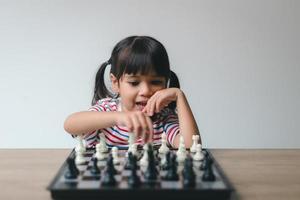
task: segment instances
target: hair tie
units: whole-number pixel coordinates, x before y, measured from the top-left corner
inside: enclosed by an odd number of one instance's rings
[[[111,58],[106,62],[108,66],[110,63],[111,65],[112,59]]]

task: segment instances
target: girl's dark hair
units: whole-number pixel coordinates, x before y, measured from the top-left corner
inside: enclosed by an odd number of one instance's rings
[[[105,85],[104,78],[105,69],[109,65],[111,65],[110,73],[112,73],[117,79],[119,81],[123,74],[134,74],[141,73],[143,76],[151,72],[155,72],[159,76],[166,77],[166,82],[169,81],[169,87],[181,88],[177,77],[175,73],[170,70],[170,66],[168,56],[166,50],[162,44],[154,38],[147,36],[131,36],[124,39],[117,43],[112,52],[109,60],[101,65],[96,75],[94,94],[92,104],[93,105],[99,100],[103,98],[109,97],[113,98],[113,94],[109,91]],[[170,104],[170,108],[175,108],[176,104]]]

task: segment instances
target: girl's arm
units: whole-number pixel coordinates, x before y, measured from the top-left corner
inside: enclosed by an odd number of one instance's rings
[[[185,96],[183,92],[178,88],[167,88],[158,91],[149,99],[146,106],[142,111],[150,116],[161,111],[163,108],[173,101],[176,101],[177,105],[177,114],[178,114],[180,134],[174,137],[173,144],[174,146],[178,148],[180,136],[181,134],[184,138],[186,148],[191,147],[192,143],[192,135],[198,134],[200,135],[197,125],[189,105]],[[200,141],[201,144],[201,138]]]
[[[146,142],[150,142],[152,139],[153,131],[152,122],[149,116],[147,116],[143,113],[139,111],[125,112],[108,112],[86,111],[81,111],[83,112],[78,112],[71,115],[66,119],[64,125],[64,129],[69,133],[73,135],[81,135],[86,133],[90,133],[96,130],[111,127],[115,125],[123,125],[127,127],[129,131],[135,134],[137,138],[142,138]]]
[[[116,124],[117,113],[115,112],[103,112],[85,111],[81,111],[83,112],[78,112],[70,115],[65,121],[64,125],[64,129],[69,133],[73,135],[80,135],[85,133],[89,133],[93,131],[113,126]]]
[[[177,101],[176,99],[177,107],[177,112],[179,121],[180,133],[182,134],[178,134],[175,138],[173,144],[174,142],[175,147],[179,147],[179,143],[180,135],[182,135],[184,139],[186,148],[190,148],[191,147],[193,142],[192,139],[192,135],[198,134],[200,135],[196,122],[191,109],[183,92],[179,89],[176,93],[177,95]],[[199,141],[201,144],[201,137]]]

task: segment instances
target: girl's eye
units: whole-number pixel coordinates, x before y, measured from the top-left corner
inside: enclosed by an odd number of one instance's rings
[[[136,81],[132,81],[127,83],[129,83],[129,84],[133,86],[136,86],[140,83]]]

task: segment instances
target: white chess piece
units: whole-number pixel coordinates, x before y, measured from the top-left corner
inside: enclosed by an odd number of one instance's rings
[[[75,163],[79,165],[82,164],[86,163],[85,162],[84,155],[84,153],[86,150],[84,146],[82,136],[77,136],[78,142],[77,146],[75,148]]]
[[[177,161],[180,163],[184,162],[184,161],[186,157],[186,150],[183,136],[180,136],[180,141],[178,151],[176,153],[177,157]]]
[[[167,146],[167,143],[166,134],[162,134],[161,137],[161,146],[158,151],[160,152],[158,153],[165,154],[169,151],[169,149]]]
[[[135,137],[134,133],[129,133],[128,136],[129,134],[128,143],[128,148],[127,155],[128,157],[128,152],[132,152],[133,145],[135,142]]]
[[[84,162],[86,162],[84,156],[83,157],[83,152],[79,151],[76,152],[75,163],[79,165],[86,163]]]
[[[203,160],[204,156],[204,155],[202,151],[202,145],[201,144],[197,144],[196,147],[196,153],[193,157],[193,160],[198,161],[199,161]]]
[[[114,146],[113,148],[112,146],[111,152],[112,150],[113,163],[115,164],[119,164],[120,162],[120,160],[118,154],[118,148]]]
[[[75,148],[76,153],[77,152],[81,152],[83,154],[86,150],[85,146],[83,142],[83,137],[81,136],[77,136],[78,142],[77,146]]]
[[[149,150],[148,144],[145,144],[143,147],[144,152],[143,150],[143,156],[140,161],[140,165],[146,167],[148,164],[148,148]]]
[[[99,160],[103,160],[108,157],[108,154],[104,152],[103,153],[103,149],[101,149],[101,143],[98,143],[96,146],[96,152],[95,157]]]
[[[106,145],[106,140],[104,135],[100,135],[100,141],[98,149],[99,148],[98,150],[102,153],[107,153],[108,151],[108,149]]]
[[[192,137],[193,143],[191,148],[190,149],[191,154],[192,153],[196,153],[196,148],[197,150],[196,146],[198,143],[199,139],[199,135],[193,135]]]

